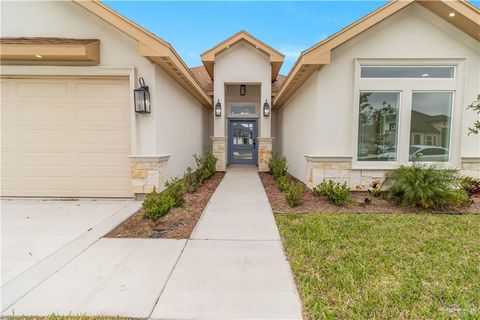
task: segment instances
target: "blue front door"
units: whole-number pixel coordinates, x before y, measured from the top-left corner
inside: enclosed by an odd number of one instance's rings
[[[229,164],[257,164],[257,120],[229,120],[229,159]]]

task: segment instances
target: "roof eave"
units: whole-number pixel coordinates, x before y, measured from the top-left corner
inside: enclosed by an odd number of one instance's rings
[[[116,12],[102,3],[96,0],[74,0],[78,5],[91,12],[137,41],[139,46],[139,54],[158,65],[164,70],[178,83],[198,101],[205,107],[209,109],[213,108],[212,98],[204,91],[196,78],[191,71],[169,43],[144,29]]]

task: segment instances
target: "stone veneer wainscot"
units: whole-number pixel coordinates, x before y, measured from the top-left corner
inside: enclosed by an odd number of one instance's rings
[[[263,138],[259,137],[258,140],[259,151],[258,158],[258,166],[259,172],[268,172],[269,170],[268,165],[268,161],[272,158],[273,140],[275,138]]]
[[[368,190],[373,181],[383,181],[388,170],[362,169],[352,169],[350,157],[321,157],[309,155],[305,155],[307,162],[307,187],[312,188],[318,185],[324,180],[331,180],[340,183],[345,183],[353,190],[364,191]],[[460,174],[470,176],[476,178],[480,178],[480,158],[462,158],[461,168],[459,171]]]
[[[163,190],[166,181],[167,163],[170,155],[147,156],[145,155],[138,155],[134,156],[130,156],[131,163],[130,164],[130,172],[132,183],[132,192],[135,196],[135,198],[141,198],[144,194],[152,192],[154,188],[159,192]]]

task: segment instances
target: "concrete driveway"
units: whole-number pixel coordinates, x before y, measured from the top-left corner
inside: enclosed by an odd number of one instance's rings
[[[126,200],[81,200],[75,201],[3,199],[0,201],[1,211],[1,275],[2,311],[60,268],[99,239],[103,235],[139,209],[141,202]]]

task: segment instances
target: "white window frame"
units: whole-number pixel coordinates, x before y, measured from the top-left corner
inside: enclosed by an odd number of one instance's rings
[[[433,164],[445,168],[460,168],[460,152],[463,106],[463,100],[465,81],[465,59],[355,59],[354,63],[353,128],[352,169],[359,169],[386,170],[398,168],[401,164],[411,164],[409,158],[412,92],[453,92],[448,162],[421,162],[427,164]],[[382,92],[400,92],[400,104],[398,109],[397,136],[397,156],[395,161],[357,161],[358,150],[359,104],[360,92]],[[361,66],[403,66],[407,67],[420,66],[454,66],[454,78],[361,78]]]

